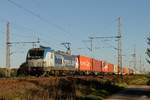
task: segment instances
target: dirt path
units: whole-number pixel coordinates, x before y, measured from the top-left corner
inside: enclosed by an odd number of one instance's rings
[[[106,99],[103,100],[150,100],[150,86],[129,86],[128,88],[118,93],[111,96]]]

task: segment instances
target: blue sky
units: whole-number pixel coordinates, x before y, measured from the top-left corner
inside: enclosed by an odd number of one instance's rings
[[[64,50],[64,47],[59,43],[68,41],[72,43],[72,50],[73,54],[93,55],[94,57],[106,60],[113,63],[116,63],[116,50],[110,47],[110,45],[116,46],[116,43],[114,39],[108,41],[100,40],[94,40],[94,47],[99,48],[95,50],[94,54],[91,54],[85,46],[89,46],[89,43],[83,43],[83,40],[87,40],[89,36],[93,35],[96,36],[115,36],[117,33],[117,19],[120,15],[122,19],[123,46],[124,61],[124,66],[128,66],[129,64],[128,62],[132,60],[131,54],[133,53],[133,46],[136,45],[136,49],[138,58],[137,59],[137,63],[139,60],[139,56],[142,56],[142,60],[144,63],[146,69],[150,69],[150,68],[145,60],[146,54],[145,56],[145,51],[148,46],[146,43],[146,38],[149,34],[150,30],[149,25],[150,27],[150,19],[149,21],[150,15],[149,11],[150,9],[150,0],[11,0],[20,5],[20,8],[9,2],[9,0],[0,0],[0,45],[0,55],[2,55],[0,58],[0,66],[5,66],[5,47],[4,43],[5,39],[6,22],[9,21],[11,26],[11,41],[36,41],[39,36],[42,45],[49,46],[57,50],[59,49]],[[14,44],[12,47],[12,53],[11,57],[12,61],[12,66],[14,67],[18,66],[25,61],[26,53],[28,49],[32,47],[32,44],[22,44],[18,45]],[[30,10],[34,15],[29,12]]]

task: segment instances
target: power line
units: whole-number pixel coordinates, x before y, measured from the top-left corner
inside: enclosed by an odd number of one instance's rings
[[[12,25],[13,27],[11,28],[22,31],[23,30],[25,30],[27,34],[28,33],[40,33],[38,32],[37,32],[34,30],[30,28],[24,27],[26,26],[18,25],[17,23],[13,23],[12,21]]]
[[[39,1],[35,0],[31,0],[33,2],[34,2],[35,5],[38,9],[41,3]]]
[[[22,37],[28,39],[33,39],[33,36],[28,36],[17,34],[12,34],[14,35],[13,38],[18,39],[16,40],[21,39],[22,41]]]
[[[91,40],[82,40],[82,41],[86,47],[89,51],[92,51],[91,47],[90,47],[86,44],[87,42],[90,43],[91,46]]]
[[[12,39],[13,38],[14,38],[18,40],[20,40],[23,36],[23,38],[30,39],[28,38],[32,39],[36,36],[30,34],[36,33],[37,36],[35,37],[39,37],[39,34],[37,34],[41,32],[36,32],[36,31],[23,25],[20,25],[14,22],[10,22],[14,25],[12,25],[13,29],[14,30],[18,31],[19,29],[21,32],[18,33],[21,33],[23,34],[19,34],[17,33],[19,32],[12,33],[13,35]],[[3,18],[0,18],[1,23],[2,22],[6,22],[7,20]],[[48,34],[46,34],[42,35],[43,38],[48,37],[49,37]],[[51,41],[53,39],[55,41],[60,41],[57,39],[52,38]],[[48,42],[41,41],[43,42],[50,45]],[[6,33],[0,30],[0,32],[5,34]],[[23,30],[27,31],[26,32],[22,32],[22,31]],[[54,46],[57,48],[59,47]],[[41,35],[40,38],[41,40]]]
[[[25,27],[21,25],[17,25],[19,24],[13,22],[13,27],[14,25],[13,29],[18,31],[18,29],[22,31],[22,30],[26,30],[28,32],[20,32],[23,34],[19,34],[15,32],[16,33],[11,33],[16,36],[13,37],[18,38],[16,37],[21,38],[19,37],[28,38],[32,39],[30,38],[34,39],[31,37],[35,37],[33,35],[29,35],[29,34],[38,33],[33,30],[29,28]],[[2,19],[1,17],[0,22],[7,22],[7,20],[3,18]],[[1,33],[5,34],[5,31],[4,33],[1,29],[0,32]],[[33,31],[34,31],[34,32],[33,33]]]
[[[51,45],[53,44],[51,44],[47,41],[41,38],[40,39],[40,43],[42,44],[43,43],[49,45],[50,46]],[[60,48],[60,46],[54,45],[53,46],[53,48]]]
[[[96,39],[108,39],[117,38],[117,39],[121,37],[119,36],[113,36],[101,37],[96,36],[93,36],[89,37],[89,38],[91,42],[91,52],[93,49],[93,40]],[[115,47],[114,48],[111,44],[110,47],[111,45],[114,49]]]
[[[30,39],[32,38],[33,39],[35,37],[34,34],[32,36],[31,33],[35,33],[35,32],[29,32],[29,33],[25,33],[23,32],[23,34],[19,34],[15,32],[15,33],[11,33],[14,34],[15,36],[13,36],[16,39],[17,38],[18,41],[20,37],[26,38],[29,39],[30,38]],[[44,35],[40,36],[40,43],[44,42],[43,43],[46,43],[47,45],[51,45],[48,41],[45,41],[45,39],[42,39],[42,37],[45,38],[45,37],[49,37],[48,34],[44,34]],[[53,39],[54,41],[60,41],[58,39],[53,38],[51,40]],[[29,28],[23,27],[21,26],[22,28],[28,29]],[[38,34],[35,34],[35,35],[37,35],[36,37],[39,37],[39,35]],[[30,33],[30,35],[25,35],[25,34],[29,34]],[[56,47],[56,45],[54,45],[55,47],[58,48],[58,47]],[[18,30],[18,28],[16,28]],[[16,25],[16,24],[15,24]],[[17,26],[18,26],[18,25]],[[32,30],[31,30],[32,31]],[[34,31],[34,30],[33,30]],[[37,33],[37,32],[36,32]]]
[[[27,12],[37,18],[46,23],[51,25],[60,30],[66,33],[71,33],[65,30],[65,29],[58,25],[50,22],[50,21],[40,16],[42,15],[35,13],[34,12],[30,10],[15,2],[11,0],[6,0],[9,2],[19,8]]]
[[[11,21],[12,28],[18,30],[22,31],[23,30],[27,31],[29,33],[39,33],[34,30],[30,28],[23,25],[20,25],[15,22],[13,22]],[[7,20],[4,18],[0,17],[0,22],[4,23],[8,21],[9,20]],[[0,32],[6,33],[4,32],[0,30]]]

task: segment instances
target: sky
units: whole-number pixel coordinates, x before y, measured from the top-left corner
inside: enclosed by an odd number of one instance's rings
[[[98,59],[102,59],[112,63],[117,64],[117,51],[113,48],[117,47],[116,39],[94,39],[93,44],[94,51],[91,53],[88,48],[90,47],[89,42],[85,42],[91,36],[100,36],[104,37],[111,36],[116,36],[118,29],[118,17],[121,17],[121,30],[123,37],[122,45],[123,49],[123,66],[129,66],[132,68],[133,65],[131,61],[133,60],[131,55],[133,54],[134,47],[136,48],[137,60],[137,68],[139,68],[140,55],[141,56],[141,60],[144,65],[143,69],[144,68],[150,70],[150,65],[146,61],[147,56],[145,53],[148,46],[146,38],[149,36],[150,28],[149,29],[150,23],[150,12],[149,14],[150,6],[150,0],[0,0],[0,56],[0,66],[5,67],[5,44],[6,24],[9,20],[10,26],[11,42],[16,42],[37,41],[38,37],[40,40],[40,45],[48,46],[56,50],[66,50],[61,44],[63,42],[71,42],[72,54],[78,55],[78,54],[90,56],[94,57]],[[32,48],[32,44],[12,44],[11,49],[11,67],[19,67],[19,65],[25,61],[28,49]]]

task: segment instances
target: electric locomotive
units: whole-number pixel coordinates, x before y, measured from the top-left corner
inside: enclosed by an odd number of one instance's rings
[[[41,46],[38,48],[33,48],[28,51],[26,59],[26,62],[22,64],[18,70],[18,74],[23,74],[27,75],[26,74],[34,75],[51,74],[64,74],[65,72],[70,73],[75,71],[77,67],[76,58],[76,56],[65,53],[67,52],[59,51],[55,51],[49,47],[45,47]]]

